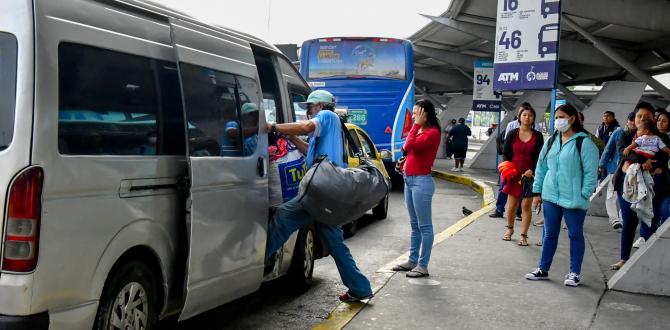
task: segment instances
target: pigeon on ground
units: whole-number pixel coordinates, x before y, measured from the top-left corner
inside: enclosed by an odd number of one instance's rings
[[[474,212],[468,209],[464,206],[462,208],[462,212],[464,216],[468,216],[472,214]]]

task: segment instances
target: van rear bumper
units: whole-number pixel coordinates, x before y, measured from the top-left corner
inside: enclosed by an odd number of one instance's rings
[[[14,330],[33,329],[48,329],[49,325],[49,316],[47,312],[43,312],[43,313],[25,316],[18,316],[0,315],[0,329]]]

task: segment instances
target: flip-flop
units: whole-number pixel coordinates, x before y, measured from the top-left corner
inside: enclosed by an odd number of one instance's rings
[[[414,267],[409,268],[399,264],[391,268],[392,271],[411,271]]]
[[[406,272],[406,277],[413,278],[418,278],[430,276],[428,275],[430,274],[421,272],[421,271],[412,270],[407,273]]]

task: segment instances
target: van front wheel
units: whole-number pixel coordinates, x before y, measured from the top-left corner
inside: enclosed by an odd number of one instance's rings
[[[101,298],[96,320],[95,329],[105,330],[114,329],[139,329],[150,330],[154,328],[157,320],[157,301],[155,276],[149,267],[140,261],[132,261],[120,267],[106,285]]]

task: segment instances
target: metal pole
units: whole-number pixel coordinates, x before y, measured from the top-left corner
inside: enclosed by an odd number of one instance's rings
[[[591,42],[592,42],[594,47],[599,50],[605,55],[625,69],[641,81],[648,84],[650,86],[657,92],[667,99],[670,99],[670,91],[666,87],[651,76],[651,75],[637,67],[636,65],[625,58],[618,53],[611,47],[594,36],[580,26],[565,14],[561,17],[567,24],[569,26]]]
[[[554,131],[554,121],[556,102],[556,90],[555,88],[551,90],[551,94],[550,113],[550,123],[549,132],[547,132],[551,135]]]

